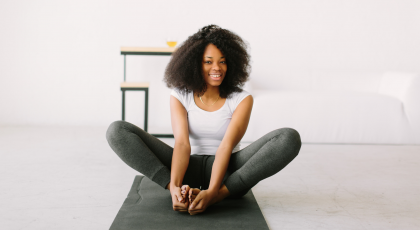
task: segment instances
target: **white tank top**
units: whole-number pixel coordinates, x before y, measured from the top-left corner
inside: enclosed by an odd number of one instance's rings
[[[196,105],[193,96],[193,92],[182,94],[178,89],[173,89],[171,93],[173,96],[179,100],[186,110],[188,114],[188,118],[189,136],[191,148],[191,154],[202,155],[215,155],[218,148],[223,138],[230,123],[233,113],[240,102],[250,94],[248,92],[244,91],[237,93],[233,93],[230,97],[226,99],[225,103],[219,110],[211,112],[203,110]],[[232,153],[236,152],[240,150],[240,144],[238,143],[233,149]]]

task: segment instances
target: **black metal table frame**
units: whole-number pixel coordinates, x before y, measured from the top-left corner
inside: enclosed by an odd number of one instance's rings
[[[146,88],[132,87],[134,88],[127,87],[123,87],[125,88],[121,88],[122,94],[122,119],[124,122],[125,118],[125,92],[128,91],[144,91],[145,93],[145,106],[144,125],[144,129],[147,133],[148,127],[148,88],[144,87]]]
[[[149,92],[148,87],[132,87],[134,88],[126,87],[121,87],[122,95],[122,119],[124,122],[125,118],[125,91],[144,91],[145,93],[145,106],[144,125],[144,129],[147,133],[148,129],[148,94]],[[168,56],[172,55],[172,52],[158,52],[160,53],[154,52],[133,52],[121,51],[121,55],[124,55],[124,83],[126,80],[126,55],[151,55],[164,56]],[[165,138],[172,138],[175,136],[172,134],[150,134],[156,137]]]

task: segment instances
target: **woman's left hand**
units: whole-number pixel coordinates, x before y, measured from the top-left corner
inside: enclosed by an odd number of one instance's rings
[[[208,190],[202,190],[196,197],[195,199],[190,205],[188,209],[188,212],[192,215],[198,214],[204,212],[206,209],[210,204],[213,198],[214,198],[218,195],[214,192],[212,192]]]

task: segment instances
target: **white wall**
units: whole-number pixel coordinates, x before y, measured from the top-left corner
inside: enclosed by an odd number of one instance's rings
[[[391,70],[398,71],[420,72],[420,1],[397,1],[371,0],[349,1],[273,1],[269,0],[251,1],[171,1],[167,0],[153,1],[119,1],[79,0],[55,1],[51,0],[29,1],[1,0],[0,8],[0,125],[106,125],[121,117],[121,94],[119,84],[123,77],[123,58],[119,53],[120,46],[165,46],[165,36],[175,35],[182,41],[202,27],[212,23],[231,30],[243,37],[250,45],[253,64],[252,80],[259,88],[292,88],[307,89],[310,76],[315,72],[330,71],[382,72]],[[150,81],[150,126],[169,127],[168,90],[162,82],[163,71],[170,57],[151,57],[129,56],[127,74],[129,81]],[[127,98],[127,119],[142,126],[142,93],[132,93]]]

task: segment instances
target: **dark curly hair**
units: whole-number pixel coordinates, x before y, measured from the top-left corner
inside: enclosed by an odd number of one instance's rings
[[[248,79],[251,70],[250,61],[250,56],[247,52],[247,45],[239,36],[232,32],[215,25],[210,25],[204,27],[190,37],[174,52],[170,61],[166,68],[165,72],[164,81],[169,88],[178,88],[183,93],[188,93],[192,91],[197,91],[199,96],[203,94],[207,89],[207,85],[202,74],[202,64],[204,51],[208,44],[213,44],[224,54],[228,68],[224,79],[219,87],[220,97],[226,98],[234,92],[241,92],[244,84]]]

